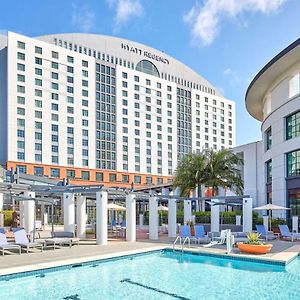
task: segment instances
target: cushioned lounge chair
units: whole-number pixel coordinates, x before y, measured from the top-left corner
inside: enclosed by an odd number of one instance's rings
[[[300,235],[299,233],[295,233],[291,232],[290,231],[287,225],[279,225],[279,229],[282,237],[286,239],[291,239],[291,241],[293,241],[299,239],[300,239]]]
[[[2,251],[2,255],[4,255],[4,251],[7,250],[18,250],[20,255],[21,253],[21,247],[18,245],[13,243],[9,243],[5,234],[4,228],[0,228],[0,250]]]
[[[199,243],[202,242],[210,242],[210,238],[206,235],[205,236],[204,226],[202,225],[195,225],[194,228],[194,237],[192,237],[192,239]]]
[[[183,246],[187,241],[189,245],[190,248],[191,233],[191,229],[189,225],[180,225],[180,233],[176,238],[173,244],[173,250],[174,248],[176,243],[179,239],[179,244]]]
[[[277,238],[277,236],[271,231],[267,231],[264,225],[256,225],[257,232],[259,233],[261,238],[265,239],[266,241],[268,240],[272,240]]]
[[[29,249],[38,248],[40,248],[42,253],[43,249],[43,243],[34,242],[30,242],[27,237],[25,230],[22,228],[13,228],[12,230],[13,232],[16,244],[20,245],[21,247],[26,249],[27,253],[29,252]]]
[[[79,244],[80,239],[76,237],[75,237],[73,232],[62,231],[52,232],[52,238],[50,238],[45,240],[46,244],[53,244],[55,249],[56,244],[57,245],[69,245],[69,247],[71,247],[75,244]]]

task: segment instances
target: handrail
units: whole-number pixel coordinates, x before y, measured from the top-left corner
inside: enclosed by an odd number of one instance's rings
[[[181,245],[181,236],[177,236],[173,244],[173,253],[175,249],[175,245],[178,240],[179,240],[179,244]]]
[[[189,243],[189,249],[190,247],[190,238],[189,237],[185,237],[185,238],[182,244],[182,253],[183,251],[184,244],[186,243],[187,240]]]

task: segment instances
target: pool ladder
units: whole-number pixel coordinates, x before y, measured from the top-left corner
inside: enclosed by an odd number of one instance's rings
[[[182,253],[183,251],[184,245],[185,245],[187,241],[190,249],[190,238],[188,237],[182,238],[184,237],[178,236],[177,236],[173,244],[173,253],[175,250],[175,246],[178,241],[179,241],[179,245],[181,245],[182,249]],[[182,241],[183,238],[183,243]]]

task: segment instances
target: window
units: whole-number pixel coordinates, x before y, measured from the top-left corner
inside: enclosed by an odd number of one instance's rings
[[[17,66],[18,71],[25,71],[25,65],[23,64],[18,63]]]
[[[293,176],[299,176],[300,174],[300,149],[295,151],[287,153],[287,175],[288,177]]]
[[[24,94],[25,92],[25,86],[22,86],[18,85],[17,88],[17,92],[20,93]]]
[[[90,172],[88,171],[81,171],[81,179],[86,180],[90,180]]]
[[[26,174],[27,172],[27,167],[24,165],[17,165],[16,168],[19,172],[19,173]]]
[[[20,82],[25,82],[25,76],[23,75],[17,74],[17,80]]]
[[[96,181],[101,181],[102,183],[103,179],[103,173],[101,172],[96,172]]]
[[[39,65],[42,65],[42,59],[37,57],[35,59],[35,63]]]
[[[272,181],[272,160],[270,160],[266,162],[265,165],[266,179],[266,183],[271,183]]]
[[[25,43],[20,41],[17,42],[18,48],[23,49],[25,49]]]
[[[52,62],[51,65],[53,69],[58,69],[58,63],[54,62]]]
[[[75,178],[75,170],[67,169],[66,176],[67,174],[67,178]]]
[[[88,67],[88,61],[83,60],[82,63],[83,68],[84,67]]]
[[[109,182],[116,182],[117,178],[117,175],[113,173],[109,173]]]
[[[134,183],[137,184],[141,184],[141,176],[139,176],[135,175],[134,178]]]
[[[58,74],[59,73],[53,72],[51,74],[51,78],[57,80],[59,79]]]
[[[41,76],[42,76],[42,69],[38,68],[35,68],[35,74]]]
[[[39,176],[43,176],[44,174],[44,168],[42,167],[34,167],[34,175]]]
[[[296,137],[300,135],[300,111],[297,112],[287,117],[286,118],[286,139],[288,140]]]
[[[290,79],[289,84],[289,97],[292,97],[298,94],[299,94],[300,90],[300,77],[299,73],[295,75]]]
[[[122,175],[122,183],[129,183],[129,175]]]
[[[17,57],[19,60],[23,60],[24,62],[25,58],[25,54],[20,52],[17,53]]]
[[[19,108],[18,106],[17,110],[17,114],[20,115],[25,115],[25,109],[23,108]]]
[[[58,52],[52,51],[52,58],[57,59],[59,58],[59,56]]]
[[[74,58],[71,56],[67,56],[67,62],[70,63],[74,63]]]
[[[56,168],[51,168],[50,171],[50,177],[57,178],[61,177],[60,176],[60,169]]]
[[[270,149],[272,146],[272,132],[271,127],[267,129],[265,133],[265,149],[266,151]]]
[[[37,46],[35,48],[35,53],[38,54],[42,54],[42,48]]]

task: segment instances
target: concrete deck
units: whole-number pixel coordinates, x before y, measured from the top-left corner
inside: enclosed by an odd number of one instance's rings
[[[155,242],[147,240],[140,240],[134,243],[122,241],[110,241],[108,245],[102,246],[96,245],[94,240],[87,240],[81,241],[79,246],[67,247],[61,247],[55,250],[51,247],[42,252],[35,250],[28,254],[22,252],[22,255],[12,254],[0,256],[0,275],[3,275],[36,270],[71,264],[81,263],[89,261],[98,260],[126,255],[140,253],[168,248],[172,249],[173,240],[166,237],[160,237],[160,240]],[[232,253],[229,256],[237,258],[253,258],[257,260],[274,262],[285,264],[297,257],[300,252],[300,242],[290,242],[277,240],[279,241],[272,241],[273,247],[271,253],[264,255],[251,255],[241,254],[237,248],[234,248]],[[201,245],[191,244],[191,248],[184,247],[184,250],[200,253],[229,257],[227,256],[225,246],[214,246],[209,248],[205,248]],[[176,249],[182,249],[177,246]]]

